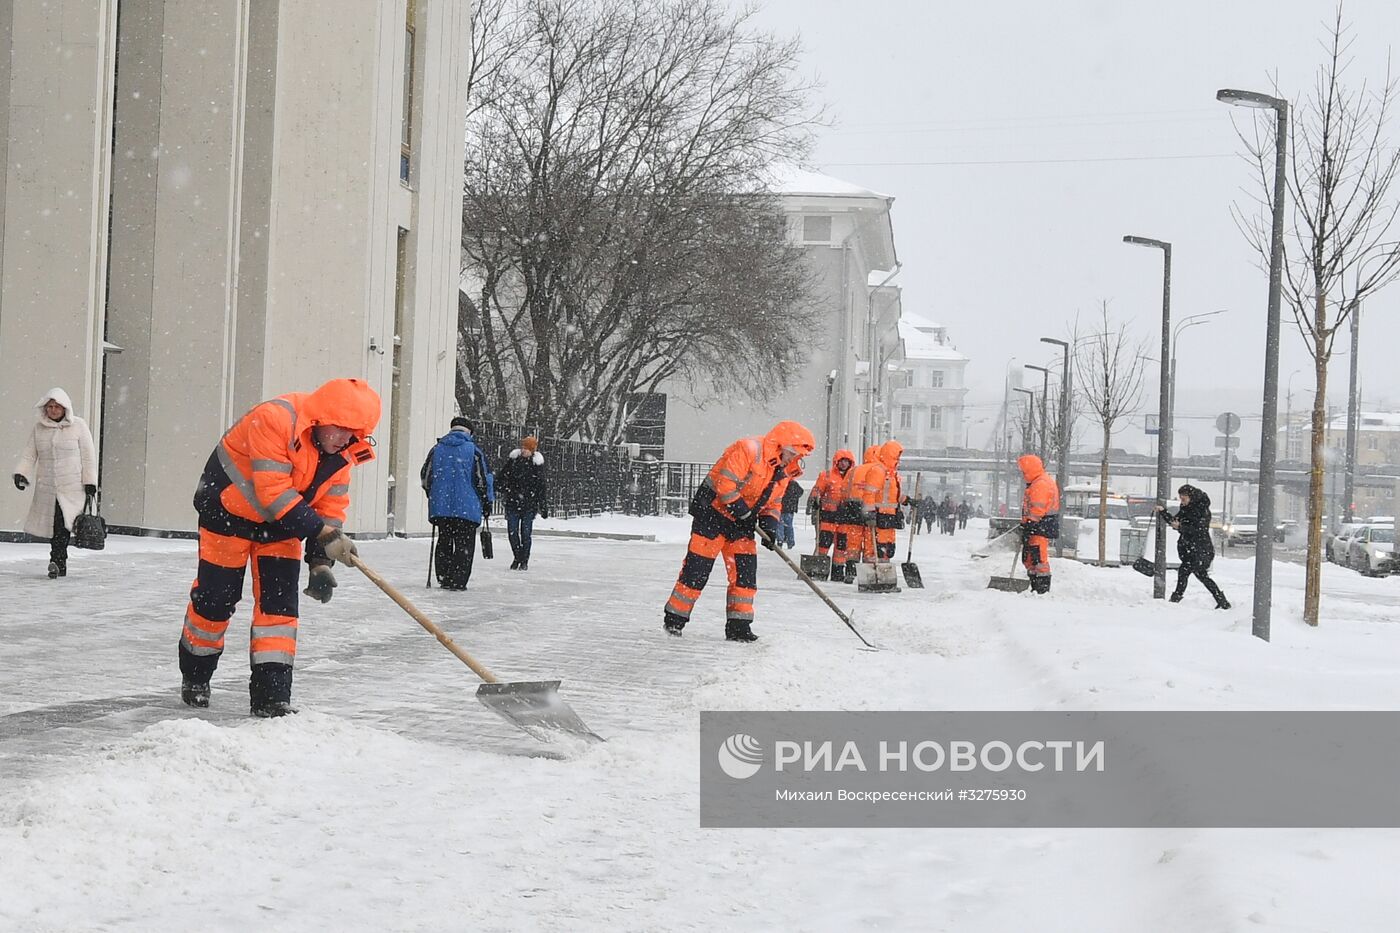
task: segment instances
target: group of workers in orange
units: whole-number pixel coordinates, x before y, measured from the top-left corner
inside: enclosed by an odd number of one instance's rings
[[[691,500],[692,529],[689,548],[663,614],[663,627],[670,635],[681,636],[718,556],[723,556],[729,578],[726,614],[726,639],[752,643],[757,560],[755,536],[771,550],[777,542],[782,497],[789,481],[802,474],[801,461],[816,448],[813,434],[801,424],[784,420],[762,437],[741,438],[726,448]],[[831,555],[831,581],[853,583],[859,562],[894,558],[896,532],[904,526],[903,508],[913,501],[903,494],[899,469],[904,447],[896,440],[867,448],[859,466],[851,450],[836,450],[829,467],[816,480],[809,495],[819,508],[817,553]],[[1051,578],[1049,542],[1058,536],[1060,501],[1058,487],[1038,456],[1028,453],[1017,460],[1026,484],[1021,509],[1022,559],[1035,594],[1049,593]]]

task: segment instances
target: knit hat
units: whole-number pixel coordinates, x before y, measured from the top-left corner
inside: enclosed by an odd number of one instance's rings
[[[474,423],[467,418],[459,416],[452,419],[450,425],[451,429],[460,427],[464,428],[469,432],[474,433],[475,429]]]
[[[522,450],[528,452],[532,453],[536,451],[538,447],[538,441],[536,437],[532,436],[527,436],[522,439],[520,446]]]

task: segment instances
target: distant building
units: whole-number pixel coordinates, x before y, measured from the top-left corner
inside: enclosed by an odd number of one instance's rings
[[[946,327],[906,312],[900,318],[899,330],[903,345],[902,360],[892,378],[890,406],[893,436],[903,444],[907,452],[918,455],[941,453],[948,447],[964,447],[964,400],[967,393],[965,370],[969,361],[949,340]]]
[[[816,435],[822,462],[840,447],[863,448],[872,436],[884,441],[878,421],[889,421],[880,404],[878,374],[883,366],[899,360],[898,289],[874,290],[870,286],[887,280],[897,261],[890,210],[894,198],[828,176],[789,168],[772,183],[787,216],[790,240],[804,248],[806,260],[818,284],[816,301],[824,324],[811,334],[807,360],[794,375],[790,389],[767,404],[717,394],[706,385],[675,379],[646,401],[646,437],[637,436],[634,441],[663,449],[665,460],[709,462],[735,437],[765,433],[777,420],[799,420]],[[870,373],[877,373],[876,395],[870,394]],[[658,437],[654,426],[664,420],[664,437]]]
[[[1358,427],[1356,435],[1356,460],[1358,467],[1389,465],[1400,466],[1400,412],[1361,411],[1358,415]],[[1327,516],[1338,516],[1345,512],[1345,503],[1341,501],[1345,486],[1347,423],[1347,412],[1343,409],[1334,412],[1327,423],[1324,436],[1325,468],[1324,490]],[[1284,460],[1305,464],[1310,460],[1311,414],[1294,412],[1293,422],[1279,429],[1279,447]],[[1362,487],[1358,485],[1354,491],[1353,513],[1362,519],[1371,515],[1395,515],[1395,488]],[[1286,517],[1301,520],[1306,514],[1306,496],[1295,493],[1285,499]]]

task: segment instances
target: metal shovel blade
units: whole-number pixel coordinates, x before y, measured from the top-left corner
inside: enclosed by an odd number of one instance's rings
[[[1010,577],[1004,577],[992,576],[989,581],[988,588],[1001,591],[1019,593],[1027,591],[1030,587],[1030,581],[1026,579]]]
[[[882,563],[876,564],[862,562],[857,565],[857,584],[859,592],[870,592],[877,593],[900,592],[897,575],[894,565]]]
[[[908,561],[900,565],[905,584],[909,588],[924,588],[920,570],[916,563]]]
[[[804,554],[799,557],[802,571],[814,580],[829,580],[832,565],[830,555],[818,554]]]
[[[478,699],[484,706],[533,737],[547,743],[558,742],[574,736],[593,742],[605,741],[590,729],[558,694],[560,681],[483,683],[479,686],[476,694]]]

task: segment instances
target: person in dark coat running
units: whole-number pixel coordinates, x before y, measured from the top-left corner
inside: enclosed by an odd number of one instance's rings
[[[783,496],[781,508],[781,518],[782,544],[790,550],[796,547],[794,523],[796,515],[799,509],[803,488],[794,480],[790,480]]]
[[[500,467],[498,489],[505,508],[508,536],[514,558],[510,570],[527,570],[531,554],[533,522],[537,514],[542,518],[548,518],[548,499],[543,455],[539,452],[537,439],[531,435],[522,439],[520,447],[512,451]]]
[[[1215,599],[1217,609],[1229,609],[1230,605],[1222,590],[1210,576],[1208,572],[1214,557],[1214,548],[1210,538],[1210,500],[1202,490],[1188,484],[1178,489],[1180,508],[1175,514],[1167,513],[1164,506],[1158,505],[1156,510],[1162,520],[1179,532],[1177,548],[1180,563],[1177,586],[1170,597],[1170,602],[1180,602],[1184,595],[1190,576],[1195,575]]]
[[[482,521],[491,514],[494,496],[493,479],[486,457],[473,440],[473,425],[468,419],[459,417],[451,420],[451,429],[430,451],[420,472],[421,484],[429,499],[430,522],[438,529],[438,539],[434,558],[436,574],[443,590],[466,590],[472,572],[476,545],[476,533]]]

